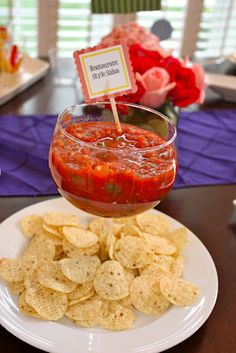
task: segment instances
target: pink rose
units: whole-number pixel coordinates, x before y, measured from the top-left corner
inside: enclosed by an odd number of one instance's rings
[[[159,42],[159,38],[155,35],[151,33],[143,27],[138,24],[134,22],[127,23],[121,24],[116,27],[107,35],[103,37],[100,43],[106,45],[112,45],[114,40],[121,40],[125,41],[128,46],[135,44],[140,44],[144,48],[149,50],[158,51],[162,57],[166,57],[172,54],[172,51],[164,49],[160,46]]]
[[[140,101],[141,104],[152,108],[157,108],[161,106],[165,102],[168,92],[174,88],[176,84],[175,82],[170,83],[170,77],[168,73],[165,69],[157,67],[153,67],[145,72],[143,75],[136,73],[136,79],[141,82],[145,89],[145,92],[143,96]]]
[[[196,82],[196,87],[200,90],[200,94],[198,99],[193,103],[197,103],[201,104],[204,102],[205,94],[205,86],[206,88],[205,81],[205,74],[203,69],[200,65],[196,64],[192,64],[192,69],[194,73]]]
[[[191,69],[193,72],[195,76],[195,82],[196,86],[199,90],[200,91],[199,96],[196,101],[193,102],[195,103],[201,104],[204,102],[205,96],[205,90],[206,86],[205,79],[205,74],[204,70],[200,65],[195,63],[191,63],[188,56],[186,56],[183,62],[183,66]]]

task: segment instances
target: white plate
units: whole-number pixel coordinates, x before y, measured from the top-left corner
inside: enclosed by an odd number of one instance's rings
[[[50,67],[49,63],[43,60],[36,58],[32,58],[26,54],[23,54],[23,58],[22,65],[18,72],[13,74],[5,73],[0,73],[0,105],[5,103],[17,95],[22,92],[36,82],[44,76]]]
[[[17,337],[33,346],[49,352],[58,353],[138,353],[157,353],[172,347],[186,339],[199,329],[209,316],[213,309],[217,297],[218,287],[217,273],[212,259],[206,248],[194,234],[189,231],[189,243],[184,252],[185,264],[184,277],[197,284],[201,290],[201,295],[198,301],[192,306],[181,308],[173,306],[160,317],[139,315],[134,328],[121,332],[109,332],[98,328],[90,329],[77,327],[65,319],[55,322],[47,322],[24,316],[19,312],[16,297],[10,293],[4,283],[0,281],[0,324]],[[63,199],[57,198],[30,206],[12,215],[0,225],[0,257],[14,257],[19,255],[28,240],[20,233],[19,220],[25,215],[30,213],[41,214],[50,210],[78,213],[86,223],[91,216],[76,209]],[[170,218],[174,228],[181,227],[180,223]]]

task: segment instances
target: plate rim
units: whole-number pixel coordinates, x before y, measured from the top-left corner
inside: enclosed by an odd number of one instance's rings
[[[212,274],[213,281],[215,282],[215,291],[211,294],[212,300],[210,304],[206,309],[203,315],[196,325],[193,325],[184,332],[181,337],[175,338],[173,344],[173,338],[160,348],[154,346],[150,347],[146,346],[141,348],[139,351],[141,353],[160,353],[177,345],[184,341],[190,337],[199,330],[202,325],[207,321],[213,310],[215,306],[217,300],[219,288],[219,280],[216,267],[211,255],[208,249],[203,243],[190,229],[186,227],[191,234],[205,253],[211,266]],[[8,321],[4,321],[4,316],[3,318],[1,314],[0,319],[0,324],[9,332],[22,341],[34,347],[50,353],[58,353],[56,345],[55,345],[49,350],[45,350],[45,344],[31,337],[25,336],[23,335],[22,331],[16,330]],[[34,203],[23,208],[13,213],[0,223],[0,227],[10,220],[12,216],[16,216],[23,211],[27,212],[32,206],[42,206],[43,204],[62,200],[66,203],[70,203],[61,197],[55,197],[46,200]],[[158,213],[164,216],[178,224],[178,226],[186,226],[180,222],[172,217],[158,210],[152,209],[148,212]],[[93,216],[81,210],[78,210],[85,215]],[[132,350],[129,349],[129,353],[133,353],[137,350],[135,348]],[[127,332],[129,331],[112,332],[114,333]],[[75,207],[75,211],[78,211]],[[7,288],[6,284],[4,288]],[[0,286],[0,292],[2,289]],[[71,351],[68,349],[68,353]]]

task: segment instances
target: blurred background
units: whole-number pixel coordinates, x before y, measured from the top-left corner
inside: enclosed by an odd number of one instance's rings
[[[236,0],[161,0],[161,9],[156,11],[141,11],[124,14],[91,14],[91,0],[0,0],[0,24],[8,26],[14,38],[19,38],[26,48],[28,53],[33,56],[46,57],[50,49],[57,48],[59,57],[71,57],[73,50],[94,45],[117,24],[131,21],[135,21],[149,30],[155,21],[164,19],[168,21],[173,29],[171,37],[162,41],[162,47],[173,49],[178,57],[187,55],[197,60],[234,54],[236,50]],[[157,1],[146,0],[147,6],[153,7],[159,8]],[[130,1],[126,0],[127,6]]]
[[[224,102],[236,103],[236,0],[83,0],[0,0],[0,35],[2,32],[2,43],[0,37],[0,65],[2,55],[2,71],[0,66],[0,104],[2,114],[10,112],[28,114],[39,112],[57,113],[67,105],[72,105],[83,100],[80,85],[73,61],[73,51],[98,44],[102,38],[110,33],[113,28],[120,28],[121,24],[135,22],[159,37],[161,47],[177,58],[181,58],[188,62],[187,58],[200,64],[206,72],[205,81],[207,85],[205,100],[205,107],[221,103],[223,108],[227,107]],[[10,40],[10,50],[4,43],[5,28],[7,28]],[[25,91],[30,85],[32,87],[8,105],[3,105],[21,92]],[[193,104],[187,109],[199,109],[199,105],[195,108]],[[31,85],[40,80],[35,86]]]

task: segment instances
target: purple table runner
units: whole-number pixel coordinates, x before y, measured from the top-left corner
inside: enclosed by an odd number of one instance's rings
[[[236,183],[236,110],[206,110],[208,111],[186,112],[182,112],[180,117],[178,129],[178,138],[177,142],[179,154],[179,169],[174,188],[178,188],[190,186],[206,185],[227,184]],[[25,196],[48,195],[58,194],[53,183],[48,166],[48,154],[49,146],[55,124],[56,118],[51,116],[3,116],[0,116],[0,167],[1,171],[0,182],[0,196]]]

